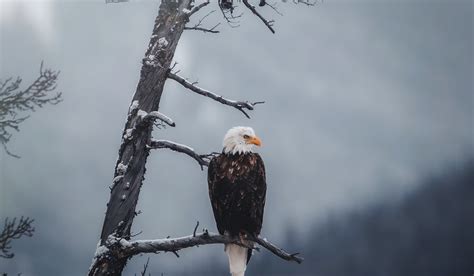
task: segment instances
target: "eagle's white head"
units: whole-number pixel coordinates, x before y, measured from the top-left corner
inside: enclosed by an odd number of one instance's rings
[[[255,146],[261,146],[261,140],[256,136],[254,130],[250,127],[246,127],[238,126],[232,128],[228,130],[225,136],[223,141],[224,153],[229,153],[234,154],[238,153],[242,154],[243,153],[253,152]]]

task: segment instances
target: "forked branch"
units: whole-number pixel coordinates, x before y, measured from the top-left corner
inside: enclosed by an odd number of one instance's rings
[[[184,86],[186,88],[196,93],[210,98],[223,104],[234,107],[240,111],[248,118],[250,118],[246,111],[253,110],[255,105],[264,103],[264,101],[253,102],[245,101],[238,101],[230,100],[209,91],[196,86],[196,83],[192,83],[181,77],[175,74],[170,71],[168,74],[168,78],[172,79]]]

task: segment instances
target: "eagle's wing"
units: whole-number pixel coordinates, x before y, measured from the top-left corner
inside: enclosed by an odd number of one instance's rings
[[[209,195],[214,215],[219,233],[223,234],[226,230],[233,234],[235,234],[242,230],[247,230],[250,234],[259,235],[262,227],[266,190],[265,169],[263,161],[259,155],[255,153],[250,155],[234,156],[230,157],[225,155],[221,155],[212,159],[208,168],[208,179]]]
[[[218,156],[212,159],[209,164],[208,169],[208,186],[209,196],[211,203],[218,230],[220,234],[224,234],[225,228],[224,230],[223,223],[224,211],[223,206],[227,206],[225,205],[226,199],[225,195],[220,195],[218,192],[218,187],[221,180],[217,174],[218,168],[217,159],[220,157]]]
[[[263,218],[265,202],[266,198],[266,181],[265,168],[264,163],[259,154],[255,154],[256,162],[255,176],[255,180],[253,186],[254,191],[255,195],[255,200],[253,200],[253,208],[255,211],[254,215],[255,215],[252,219],[256,226],[256,235],[259,235],[262,227]]]

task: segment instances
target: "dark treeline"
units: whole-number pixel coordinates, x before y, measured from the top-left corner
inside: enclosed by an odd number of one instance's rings
[[[296,240],[293,231],[288,231],[285,248],[291,250],[299,250],[305,256],[305,262],[300,265],[285,262],[266,252],[253,259],[248,269],[248,275],[291,275],[354,276],[417,275],[444,276],[473,275],[474,271],[474,158],[459,166],[425,179],[418,189],[400,200],[389,200],[361,211],[356,211],[332,218],[324,223],[313,226],[306,239]],[[222,267],[217,271],[208,271],[216,266],[204,264],[202,275],[228,275],[227,267]]]

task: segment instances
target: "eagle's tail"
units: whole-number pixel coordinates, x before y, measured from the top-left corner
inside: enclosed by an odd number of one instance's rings
[[[246,269],[248,252],[248,248],[242,247],[238,245],[232,244],[229,244],[225,245],[225,252],[228,254],[230,272],[232,276],[244,276],[245,271]]]

